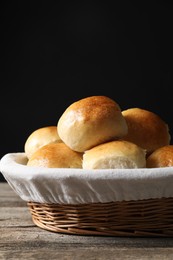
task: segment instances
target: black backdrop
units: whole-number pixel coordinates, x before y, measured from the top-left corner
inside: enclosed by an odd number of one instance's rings
[[[172,98],[173,76],[172,55],[173,42],[172,38],[173,30],[173,1],[115,1],[77,1],[49,1],[37,3],[36,1],[5,1],[1,6],[1,41],[2,67],[0,104],[1,108],[1,135],[0,153],[1,157],[7,153],[23,151],[25,140],[31,132],[40,127],[48,125],[56,125],[59,117],[68,105],[81,98],[93,95],[106,95],[118,102],[122,110],[132,107],[139,107],[149,109],[161,116],[168,123],[172,136],[173,128],[173,105]],[[0,180],[4,181],[4,177],[0,175]]]

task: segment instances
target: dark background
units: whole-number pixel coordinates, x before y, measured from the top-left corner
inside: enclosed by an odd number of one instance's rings
[[[125,1],[88,1],[50,1],[37,3],[36,1],[5,1],[1,6],[1,57],[2,67],[0,104],[1,108],[1,135],[0,153],[1,157],[7,153],[23,151],[25,141],[30,133],[40,127],[48,125],[56,125],[61,114],[71,103],[85,97],[93,95],[105,95],[114,99],[120,106],[122,110],[132,107],[140,107],[153,111],[162,117],[169,124],[171,136],[173,132],[173,103],[172,99],[173,77],[173,42],[172,38],[173,32],[173,1]],[[0,180],[4,181],[3,177],[0,173]]]

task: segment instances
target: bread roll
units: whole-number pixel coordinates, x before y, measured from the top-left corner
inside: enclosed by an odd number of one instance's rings
[[[146,167],[146,152],[145,150],[130,142],[119,140],[115,141],[113,141],[102,144],[99,145],[94,147],[89,150],[84,152],[83,159],[83,169],[111,169],[118,168],[122,169],[127,168],[141,168]]]
[[[153,153],[148,156],[146,164],[148,169],[149,168],[169,167],[173,166],[173,145],[168,145],[164,146],[155,150]]]
[[[34,152],[43,146],[50,143],[58,142],[62,142],[58,134],[57,127],[58,126],[47,126],[40,128],[31,133],[27,139],[24,145],[24,151],[27,157],[30,158]]]
[[[60,143],[52,143],[45,145],[36,151],[30,158],[27,163],[27,166],[54,168],[82,168],[82,154],[74,151],[72,150],[62,142]]]
[[[125,120],[122,115],[121,110],[118,104],[113,100],[105,96],[92,96],[80,100],[73,103],[66,109],[60,118],[57,125],[59,135],[63,142],[73,150],[80,152],[83,152],[95,146],[104,142],[109,141],[113,139],[122,137],[127,134],[127,125]]]
[[[128,133],[123,139],[134,143],[143,148],[147,150],[147,154],[151,154],[152,152],[158,148],[169,144],[170,142],[170,137],[168,125],[156,114],[150,111],[144,109],[138,108],[132,108],[122,111],[122,113],[127,123],[128,127]]]

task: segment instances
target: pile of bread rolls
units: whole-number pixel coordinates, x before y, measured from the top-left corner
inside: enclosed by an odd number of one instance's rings
[[[29,135],[25,143],[24,148],[25,153],[28,159],[27,166],[33,166],[53,168],[70,168],[93,169],[113,169],[143,168],[168,167],[173,166],[173,147],[170,143],[171,139],[168,126],[165,121],[153,112],[140,108],[132,108],[122,111],[118,103],[114,100],[106,96],[89,96],[72,103],[63,113],[60,117],[56,126],[47,126],[37,129]]]

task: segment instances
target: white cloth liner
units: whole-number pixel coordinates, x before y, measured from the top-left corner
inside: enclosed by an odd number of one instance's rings
[[[24,152],[18,153],[9,153],[3,156],[0,161],[0,171],[14,191],[25,201],[30,201],[42,203],[74,204],[96,203],[100,202],[102,203],[116,201],[122,201],[139,200],[155,198],[164,198],[173,197],[173,167],[156,168],[146,169],[148,168],[138,169],[107,169],[93,170],[75,169],[53,168],[48,168],[32,167],[26,166],[27,159]]]

